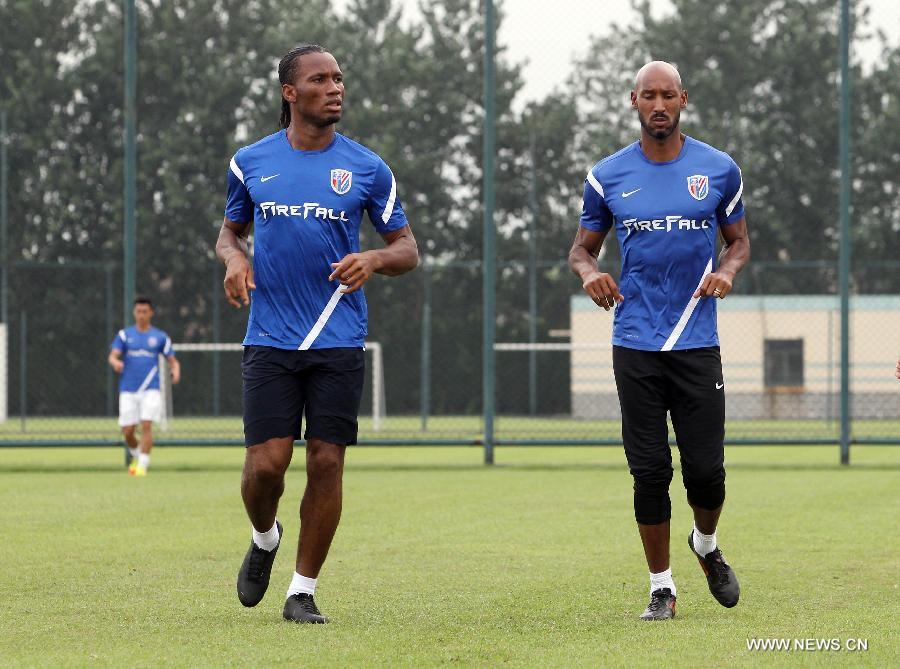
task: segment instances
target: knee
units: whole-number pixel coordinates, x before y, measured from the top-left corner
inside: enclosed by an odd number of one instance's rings
[[[272,447],[269,442],[248,448],[244,472],[244,478],[267,484],[276,484],[283,481],[285,473],[290,463],[290,449]]]
[[[316,441],[311,441],[307,447],[307,472],[308,480],[314,484],[320,482],[326,484],[340,480],[343,471],[344,453],[345,447],[328,443]]]
[[[648,525],[654,525],[668,521],[671,517],[671,502],[669,494],[669,486],[672,476],[671,467],[666,471],[661,471],[652,473],[634,474],[634,503],[635,519],[639,524]]]
[[[725,497],[725,474],[724,467],[716,467],[704,471],[685,473],[684,480],[688,501],[692,506],[707,510],[715,510],[723,505]]]

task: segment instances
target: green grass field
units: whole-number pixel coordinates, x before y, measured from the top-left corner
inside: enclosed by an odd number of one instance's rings
[[[898,666],[898,512],[900,508],[900,448],[854,447],[850,468],[839,467],[836,447],[729,448],[728,499],[718,537],[744,588],[740,606],[726,611],[712,600],[699,567],[685,545],[691,523],[677,471],[673,489],[673,569],[679,589],[678,616],[670,623],[644,623],[636,619],[647,600],[647,577],[631,510],[631,484],[620,448],[498,448],[496,468],[483,468],[478,448],[358,448],[348,453],[343,520],[318,587],[317,602],[334,623],[327,626],[296,626],[279,618],[294,561],[290,539],[278,556],[268,597],[253,610],[238,604],[233,583],[250,535],[238,491],[243,451],[239,448],[156,448],[149,477],[135,480],[123,472],[120,449],[0,449],[0,526],[2,665],[17,667],[180,667],[184,666],[387,667],[478,666],[482,667],[789,666]],[[868,652],[748,652],[748,637],[867,639]],[[298,501],[305,481],[301,458],[290,471],[281,516],[288,537],[296,537]]]

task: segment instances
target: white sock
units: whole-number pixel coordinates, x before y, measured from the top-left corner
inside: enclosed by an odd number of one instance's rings
[[[671,567],[663,572],[655,573],[650,572],[650,589],[651,593],[662,588],[669,588],[673,596],[677,596],[677,590],[672,576]]]
[[[266,551],[272,551],[279,543],[280,538],[277,527],[277,518],[271,529],[265,532],[261,533],[254,528],[252,528],[252,540],[258,547]]]
[[[141,452],[138,456],[138,466],[145,469],[149,466],[150,460],[150,454]]]
[[[317,579],[305,577],[300,574],[295,572],[287,592],[287,597],[300,593],[304,593],[314,595],[317,583]]]
[[[137,460],[140,452],[138,448],[133,448],[129,447],[128,449],[131,457],[133,460]]]
[[[706,535],[700,532],[695,525],[693,531],[693,535],[692,540],[695,553],[702,557],[704,557],[716,549],[717,547],[716,533],[714,531],[711,535]]]

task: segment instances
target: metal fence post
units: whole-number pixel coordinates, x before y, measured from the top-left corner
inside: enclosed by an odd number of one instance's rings
[[[495,336],[495,265],[494,194],[495,132],[495,66],[494,45],[495,37],[493,0],[485,0],[484,42],[484,127],[483,152],[483,361],[484,463],[494,464],[495,363],[495,353],[493,348]]]
[[[221,340],[220,323],[221,316],[220,309],[220,295],[221,285],[219,277],[219,265],[215,262],[212,266],[212,290],[211,294],[212,310],[212,341],[219,344]],[[221,358],[219,350],[213,350],[212,355],[212,393],[213,415],[218,417],[221,413]]]
[[[113,272],[114,266],[108,263],[105,267],[105,306],[106,336],[108,341],[109,335],[114,333],[113,314],[114,290],[113,287]],[[106,414],[112,417],[114,410],[114,386],[115,374],[110,366],[106,364]]]
[[[421,430],[426,432],[428,419],[431,410],[430,406],[431,372],[431,337],[432,285],[431,268],[426,259],[422,264],[423,286],[423,304],[421,320],[420,341],[421,368],[420,373],[420,416]]]
[[[849,464],[849,459],[851,428],[850,381],[849,370],[850,366],[849,327],[849,276],[851,257],[851,242],[849,226],[850,190],[850,85],[849,59],[850,23],[849,0],[841,0],[840,43],[840,66],[841,70],[839,142],[839,160],[840,176],[839,203],[840,231],[839,264],[841,316],[841,414],[840,460],[843,465]]]
[[[529,205],[530,211],[528,257],[529,317],[528,331],[529,335],[528,343],[535,344],[537,339],[537,269],[536,264],[537,248],[537,229],[538,209],[537,200],[535,139],[533,129],[530,140],[530,156]],[[536,350],[530,350],[528,354],[529,386],[529,414],[533,416],[537,414],[537,354]]]
[[[124,173],[123,214],[124,223],[123,234],[123,300],[124,322],[128,324],[136,287],[136,118],[137,62],[137,40],[135,0],[123,0],[124,20],[124,152],[123,169]]]
[[[8,324],[8,203],[8,160],[7,149],[8,139],[7,110],[0,110],[0,261],[2,265],[0,269],[0,318],[4,324]]]
[[[27,313],[22,310],[20,318],[20,378],[19,382],[20,390],[20,427],[22,432],[26,432],[27,398]]]

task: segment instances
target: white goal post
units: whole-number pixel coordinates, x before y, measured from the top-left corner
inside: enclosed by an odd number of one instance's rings
[[[372,356],[371,372],[372,382],[372,431],[380,431],[386,418],[386,398],[382,346],[380,342],[367,341],[364,345],[366,351],[371,352]],[[166,358],[160,354],[159,359],[161,400],[164,408],[159,427],[164,431],[168,430],[172,425],[174,415],[173,396],[171,379]],[[243,350],[243,344],[227,343],[174,343],[173,346],[176,356],[182,352],[238,352]]]

